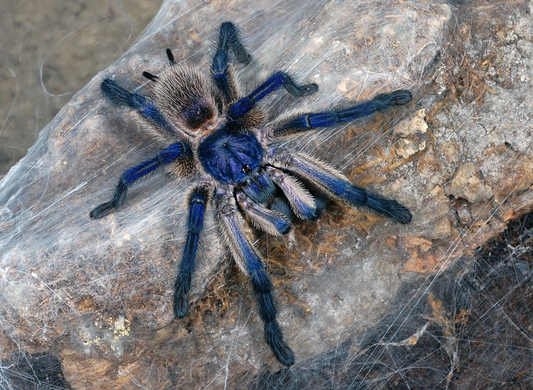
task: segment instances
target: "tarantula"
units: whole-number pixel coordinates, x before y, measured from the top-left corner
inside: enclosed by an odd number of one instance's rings
[[[257,105],[263,98],[282,87],[292,96],[299,97],[317,92],[317,84],[297,85],[287,73],[277,71],[248,95],[243,94],[229,61],[231,52],[239,63],[248,64],[251,58],[239,38],[237,28],[229,21],[221,25],[217,50],[211,66],[211,77],[207,77],[197,68],[177,64],[170,49],[165,50],[171,65],[159,76],[143,71],[144,76],[154,82],[153,100],[127,90],[108,77],[101,84],[102,93],[111,103],[136,110],[149,129],[169,145],[154,157],[124,172],[120,178],[112,200],[95,208],[89,215],[94,219],[102,218],[123,204],[129,187],[144,176],[165,165],[170,165],[174,174],[197,179],[188,196],[188,231],[176,282],[173,305],[175,315],[180,318],[188,313],[191,282],[198,245],[207,205],[213,203],[218,228],[224,242],[241,270],[249,276],[264,326],[264,337],[278,361],[287,366],[294,363],[293,353],[283,338],[273,297],[273,286],[266,272],[263,260],[246,235],[243,226],[244,222],[273,236],[287,233],[294,218],[312,220],[317,218],[323,204],[312,193],[318,191],[352,206],[361,206],[406,225],[412,218],[410,211],[395,200],[389,200],[353,185],[343,174],[325,163],[302,153],[296,153],[275,145],[279,140],[315,129],[333,126],[407,103],[412,99],[410,91],[401,90],[379,95],[369,101],[341,110],[302,114],[269,121]]]

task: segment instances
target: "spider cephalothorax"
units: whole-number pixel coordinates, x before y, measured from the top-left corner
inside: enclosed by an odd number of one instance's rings
[[[314,84],[298,86],[286,73],[276,72],[248,95],[242,95],[227,58],[232,52],[239,63],[247,64],[251,59],[239,40],[236,28],[231,22],[221,24],[217,53],[213,59],[210,78],[198,69],[176,63],[171,51],[167,49],[170,66],[159,77],[144,71],[143,75],[155,83],[152,99],[130,92],[108,77],[100,84],[104,96],[113,103],[135,109],[156,136],[170,144],[154,157],[124,172],[119,181],[112,200],[97,207],[91,213],[91,218],[102,218],[123,204],[128,188],[139,179],[163,165],[169,165],[179,175],[192,177],[197,182],[191,189],[188,201],[188,231],[179,271],[175,284],[174,309],[176,317],[184,317],[189,309],[188,298],[199,238],[203,227],[204,216],[208,203],[212,203],[220,235],[241,270],[249,275],[258,304],[260,316],[265,326],[264,337],[277,359],[284,365],[292,365],[295,357],[283,338],[272,293],[273,287],[267,274],[261,257],[247,237],[243,228],[244,216],[256,228],[273,235],[281,235],[288,231],[294,218],[317,219],[320,206],[310,191],[304,187],[299,179],[303,179],[333,198],[353,206],[364,207],[403,224],[410,223],[411,215],[408,209],[397,202],[366,191],[354,185],[341,173],[328,165],[305,154],[293,152],[275,144],[281,139],[318,128],[330,127],[409,102],[411,97],[410,91],[400,90],[377,96],[370,101],[341,110],[295,115],[265,123],[265,115],[255,106],[265,96],[282,87],[290,94],[298,97],[316,92],[319,88]]]

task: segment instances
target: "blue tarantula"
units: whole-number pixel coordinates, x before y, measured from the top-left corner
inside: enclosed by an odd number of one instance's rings
[[[190,177],[196,180],[188,198],[188,232],[176,281],[173,306],[175,315],[180,318],[187,315],[189,308],[188,299],[199,239],[207,206],[213,204],[218,228],[224,242],[241,270],[249,276],[264,326],[264,337],[278,361],[287,366],[294,364],[294,355],[283,337],[273,296],[273,287],[260,254],[255,249],[242,228],[245,221],[258,229],[273,235],[286,234],[294,217],[306,220],[317,219],[322,203],[302,184],[302,180],[321,192],[352,206],[361,206],[406,225],[413,217],[408,209],[394,200],[389,200],[353,185],[343,174],[328,165],[305,154],[292,152],[276,145],[279,140],[315,129],[334,126],[409,102],[412,97],[409,91],[401,90],[379,95],[369,101],[342,110],[294,115],[268,122],[257,106],[263,98],[282,87],[292,96],[299,97],[318,91],[317,84],[298,85],[285,72],[276,72],[248,95],[242,93],[228,59],[231,52],[239,63],[246,65],[251,58],[240,41],[236,27],[230,21],[221,25],[217,51],[212,62],[210,79],[196,68],[177,64],[170,49],[165,50],[171,65],[159,76],[144,72],[144,76],[154,82],[153,100],[127,90],[110,78],[104,79],[100,86],[104,96],[112,103],[136,110],[152,132],[170,145],[154,157],[124,172],[120,178],[112,200],[95,208],[89,215],[94,219],[102,218],[123,204],[129,187],[144,176],[165,165],[170,165],[177,175]]]

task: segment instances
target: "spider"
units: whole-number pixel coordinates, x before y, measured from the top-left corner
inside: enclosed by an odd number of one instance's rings
[[[264,97],[283,87],[291,96],[300,97],[314,93],[318,90],[317,84],[299,85],[286,73],[277,71],[246,96],[242,93],[229,58],[232,53],[237,62],[246,65],[252,59],[241,42],[236,26],[231,21],[221,24],[217,50],[212,63],[210,77],[206,77],[198,68],[177,64],[170,49],[165,49],[170,65],[159,76],[143,71],[143,75],[154,83],[152,100],[127,90],[110,78],[105,78],[100,85],[103,95],[116,106],[125,106],[137,111],[149,130],[168,145],[154,157],[125,171],[120,177],[112,200],[102,204],[91,211],[90,218],[100,219],[123,205],[128,189],[141,178],[162,166],[170,166],[175,175],[195,179],[188,197],[187,236],[175,285],[173,300],[174,315],[180,319],[189,312],[189,296],[199,240],[207,207],[212,204],[220,236],[242,272],[248,275],[259,309],[259,315],[264,324],[264,339],[279,362],[286,366],[294,364],[294,354],[283,338],[282,330],[277,320],[277,310],[273,296],[273,286],[265,269],[264,261],[245,233],[245,223],[271,235],[282,235],[288,232],[294,219],[316,220],[325,203],[313,194],[321,193],[352,206],[363,207],[403,224],[409,223],[412,217],[408,209],[396,201],[384,198],[354,185],[340,172],[323,162],[303,153],[296,153],[279,146],[280,140],[319,128],[331,127],[409,102],[412,98],[409,91],[401,90],[379,95],[368,101],[342,110],[292,115],[267,121],[266,116],[257,106]]]

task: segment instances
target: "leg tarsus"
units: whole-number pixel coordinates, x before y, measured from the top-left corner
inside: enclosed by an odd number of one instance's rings
[[[189,309],[189,295],[192,277],[192,273],[180,273],[177,278],[175,282],[175,290],[173,298],[173,303],[174,313],[176,317],[181,318],[185,317],[188,313]]]
[[[377,195],[371,193],[367,193],[368,197],[367,203],[364,206],[378,213],[386,216],[393,219],[397,222],[403,224],[407,224],[411,222],[412,218],[412,214],[409,209],[404,206],[395,200],[383,198]]]
[[[384,94],[380,94],[373,99],[380,101],[383,105],[382,110],[392,106],[403,105],[409,103],[412,99],[412,95],[410,91],[406,90],[397,90],[390,93]]]
[[[277,310],[273,299],[272,292],[273,287],[264,269],[260,269],[250,274],[253,289],[258,303],[259,311],[260,316],[264,323],[264,335],[265,341],[272,351],[277,360],[285,366],[291,366],[294,362],[294,354],[288,345],[283,339],[283,334],[280,326],[276,319],[277,314]]]
[[[343,193],[337,195],[342,199],[355,206],[360,206],[365,207],[379,214],[390,218],[401,224],[408,224],[412,218],[411,212],[404,206],[395,200],[385,198],[373,193],[369,192],[348,182],[346,183],[348,184]]]
[[[92,210],[90,214],[91,219],[99,219],[104,217],[111,213],[115,209],[119,207],[124,203],[128,188],[126,183],[123,177],[121,177],[117,186],[115,192],[114,196],[112,200],[101,205]]]
[[[111,201],[100,205],[90,212],[90,218],[93,219],[99,219],[104,217],[111,213],[116,207],[113,201]]]
[[[290,366],[294,364],[294,355],[292,351],[288,345],[283,339],[281,328],[277,322],[272,322],[268,323],[265,323],[264,332],[264,337],[266,342],[270,347],[274,354],[277,360],[281,363],[286,366]]]
[[[245,48],[240,41],[239,36],[239,32],[236,26],[231,22],[225,22],[221,24],[220,33],[220,38],[219,42],[231,49],[235,55],[237,61],[244,64],[248,64],[251,60],[251,55],[247,52]]]
[[[289,75],[283,72],[279,72],[284,79],[283,86],[290,95],[297,97],[299,97],[307,95],[312,94],[318,91],[318,85],[313,83],[311,84],[299,86],[295,83]]]

